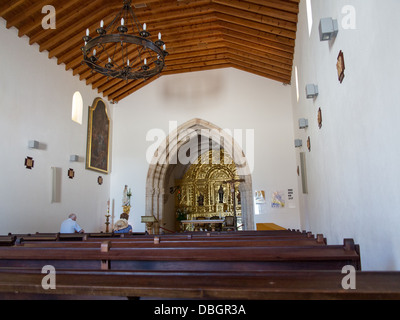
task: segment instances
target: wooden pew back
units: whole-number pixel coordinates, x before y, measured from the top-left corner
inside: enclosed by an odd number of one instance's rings
[[[49,264],[57,268],[64,268],[130,270],[230,270],[234,271],[243,270],[336,270],[340,269],[345,265],[352,265],[360,271],[360,256],[356,245],[350,240],[346,240],[343,246],[287,246],[277,247],[273,246],[247,247],[148,247],[113,247],[110,242],[105,242],[98,248],[81,248],[71,247],[63,248],[15,246],[11,247],[0,247],[0,267],[14,266],[19,267],[39,266]]]

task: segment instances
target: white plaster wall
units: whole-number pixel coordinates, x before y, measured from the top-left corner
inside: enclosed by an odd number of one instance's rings
[[[49,60],[46,52],[40,53],[36,45],[30,46],[27,37],[19,38],[16,29],[5,29],[6,21],[0,18],[0,63],[1,67],[0,80],[0,151],[0,234],[15,233],[58,232],[60,224],[72,211],[77,214],[80,225],[88,232],[98,232],[103,229],[109,194],[109,176],[103,175],[104,183],[101,187],[97,183],[97,177],[101,174],[85,169],[88,106],[91,105],[97,93],[88,87],[70,72],[65,72],[65,65],[57,65],[56,59]],[[57,167],[62,169],[60,188],[62,202],[50,204],[50,167]],[[75,91],[80,91],[83,97],[84,106],[82,126],[71,121],[72,98]],[[28,155],[35,160],[34,168],[30,171],[24,167],[24,160]],[[28,140],[36,140],[40,142],[40,150],[28,149]],[[79,163],[69,163],[70,154],[80,155]],[[69,168],[75,169],[75,177],[72,181],[66,176]]]
[[[146,160],[146,152],[155,142],[146,140],[147,133],[153,129],[160,129],[168,136],[170,121],[176,121],[178,126],[197,117],[210,122],[223,129],[242,129],[244,142],[246,129],[254,129],[254,169],[252,178],[254,190],[265,190],[268,197],[263,213],[255,217],[255,222],[272,222],[288,228],[300,228],[299,220],[296,166],[293,134],[290,87],[270,80],[234,69],[223,69],[211,71],[165,76],[159,78],[120,102],[114,109],[113,170],[111,181],[111,197],[115,202],[115,215],[119,215],[122,211],[121,205],[122,191],[125,184],[132,188],[132,208],[130,220],[135,231],[144,231],[144,225],[140,223],[140,217],[145,214],[145,197],[146,179],[149,166]],[[293,187],[295,194],[295,208],[272,209],[269,202],[271,193],[277,190],[286,190]],[[247,152],[245,142],[243,149]]]
[[[299,151],[307,152],[307,163],[309,194],[300,196],[301,220],[302,228],[311,230],[315,233],[323,233],[331,244],[341,244],[344,238],[354,238],[361,248],[362,266],[364,270],[398,270],[400,266],[400,251],[396,248],[400,241],[398,229],[400,222],[399,170],[400,156],[399,140],[400,132],[398,122],[400,118],[398,79],[400,71],[399,57],[400,47],[395,35],[400,26],[398,15],[400,4],[397,0],[376,1],[312,0],[314,24],[310,38],[308,34],[305,0],[301,2],[294,64],[299,68],[300,99],[297,103],[295,86],[292,87],[292,93],[295,135],[305,142],[310,135],[312,149],[310,153],[305,148],[297,151],[297,160],[299,164]],[[339,20],[339,34],[333,42],[319,42],[318,26],[320,18],[330,16]],[[337,79],[336,60],[340,50],[344,52],[346,67],[344,80],[341,85]],[[355,9],[356,29],[343,29],[342,22],[348,19],[349,11],[342,11],[348,4]],[[316,83],[319,87],[319,97],[314,101],[305,99],[305,87],[307,83]],[[309,119],[310,126],[306,131],[298,129],[297,120],[304,117]],[[321,130],[317,127],[317,109],[322,108],[323,126]]]

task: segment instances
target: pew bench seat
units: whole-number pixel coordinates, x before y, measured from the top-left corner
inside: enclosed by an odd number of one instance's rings
[[[164,298],[246,300],[288,299],[292,300],[355,299],[400,299],[400,272],[356,272],[356,289],[346,289],[341,285],[345,275],[338,271],[303,271],[247,272],[211,271],[207,272],[191,271],[178,272],[174,271],[109,271],[87,270],[57,270],[55,283],[57,288],[45,290],[42,286],[42,280],[44,276],[39,269],[0,269],[0,299],[4,295],[8,296],[22,294],[33,299],[45,299],[51,295],[57,295],[60,300],[66,295],[70,296],[88,296],[149,297]]]

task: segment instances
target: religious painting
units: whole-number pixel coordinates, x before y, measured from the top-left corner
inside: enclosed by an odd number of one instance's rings
[[[337,63],[336,68],[337,66],[338,79],[340,83],[342,83],[345,76],[344,73],[345,70],[344,55],[342,51],[340,51],[340,52],[337,59]]]
[[[274,208],[284,208],[285,206],[285,196],[283,191],[277,191],[272,193],[271,203],[271,207]]]
[[[100,98],[95,98],[93,105],[89,107],[88,126],[87,147],[86,168],[92,170],[108,174],[109,170],[109,149],[110,127],[110,121],[107,112],[107,108],[105,102]]]
[[[262,191],[255,191],[255,200],[256,204],[262,204],[266,203],[265,191],[261,190]]]

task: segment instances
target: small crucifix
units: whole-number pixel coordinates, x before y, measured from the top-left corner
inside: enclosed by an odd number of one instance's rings
[[[235,187],[235,183],[240,182],[238,183],[246,181],[243,179],[231,179],[233,180],[224,181],[224,183],[229,184],[231,192],[232,192],[233,207],[234,219],[234,230],[237,231],[237,221],[236,206]]]

